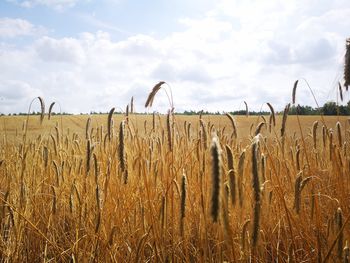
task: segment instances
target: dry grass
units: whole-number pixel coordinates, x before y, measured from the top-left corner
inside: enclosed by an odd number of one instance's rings
[[[103,262],[166,261],[266,261],[278,259],[282,262],[321,262],[328,259],[344,261],[349,257],[350,179],[349,125],[346,117],[323,117],[311,116],[299,117],[301,132],[295,116],[281,117],[274,114],[270,132],[262,118],[251,116],[233,116],[232,120],[226,116],[186,116],[174,115],[148,116],[134,115],[130,110],[127,123],[123,115],[71,116],[45,118],[41,126],[37,117],[13,117],[0,117],[1,149],[0,154],[0,257],[2,261],[21,262],[73,261],[78,262],[99,261]],[[326,125],[324,129],[317,128],[317,123]],[[209,145],[213,138],[215,132],[214,147]],[[26,141],[22,139],[27,128]],[[260,140],[253,139],[257,132]]]

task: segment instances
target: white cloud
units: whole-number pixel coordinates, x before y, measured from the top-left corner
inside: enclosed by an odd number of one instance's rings
[[[280,111],[291,99],[291,92],[294,81],[301,78],[307,79],[321,104],[336,97],[329,93],[336,81],[341,80],[341,69],[345,39],[348,33],[346,19],[350,14],[350,5],[346,0],[324,1],[322,7],[317,0],[302,1],[221,1],[216,8],[201,18],[184,18],[179,21],[185,29],[175,32],[170,32],[162,38],[141,34],[129,36],[119,41],[113,40],[111,33],[103,32],[92,33],[88,32],[82,33],[77,37],[68,38],[40,37],[31,44],[21,48],[0,46],[0,69],[4,80],[16,80],[35,88],[28,96],[28,101],[40,91],[46,99],[60,102],[64,111],[83,112],[94,111],[107,111],[113,106],[124,108],[131,96],[135,96],[136,108],[141,111],[147,96],[153,85],[160,80],[166,80],[173,88],[174,102],[177,110],[192,109],[207,109],[213,111],[224,111],[242,109],[243,100],[247,101],[251,109],[259,110],[263,103],[270,102]],[[298,91],[297,102],[314,106],[314,101],[302,83]],[[154,110],[164,110],[169,106],[164,92],[160,92],[155,100]]]
[[[7,1],[16,3],[17,4],[23,7],[27,8],[31,8],[35,6],[40,5],[46,6],[57,10],[63,10],[61,9],[72,7],[76,5],[79,0],[7,0]]]
[[[1,112],[27,112],[29,106],[28,99],[35,94],[38,96],[42,95],[41,91],[32,87],[27,83],[22,81],[14,80],[0,80],[0,99],[2,106]],[[16,111],[13,111],[15,107]]]
[[[85,57],[85,53],[78,39],[70,38],[64,38],[59,40],[47,37],[43,37],[37,41],[35,45],[35,49],[39,57],[43,60],[47,62],[58,62],[77,63],[79,64],[84,62]]]
[[[33,36],[45,33],[46,31],[43,27],[39,27],[35,26],[26,20],[21,19],[5,18],[0,18],[0,38],[12,38],[20,36]]]

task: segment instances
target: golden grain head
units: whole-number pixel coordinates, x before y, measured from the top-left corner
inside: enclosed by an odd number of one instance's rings
[[[346,40],[346,51],[344,61],[344,85],[346,88],[347,91],[350,84],[350,38],[347,39]]]
[[[153,101],[155,96],[160,89],[162,85],[166,83],[165,81],[161,81],[155,85],[149,95],[146,101],[145,105],[146,109],[148,107],[152,107]]]

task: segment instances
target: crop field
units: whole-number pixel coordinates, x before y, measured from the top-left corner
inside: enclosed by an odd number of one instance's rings
[[[265,116],[239,116],[217,115],[190,116],[178,115],[140,114],[116,115],[111,111],[109,115],[99,115],[43,116],[42,124],[39,116],[0,116],[0,257],[2,262],[237,262],[349,262],[350,216],[350,134],[348,117],[302,116],[275,115]]]

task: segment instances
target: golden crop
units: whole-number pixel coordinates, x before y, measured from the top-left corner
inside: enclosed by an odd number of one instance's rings
[[[130,112],[127,118],[121,115],[67,116],[53,116],[40,124],[38,117],[0,117],[1,146],[0,151],[0,257],[2,261],[19,262],[91,262],[158,262],[175,261],[198,262],[213,261],[218,262],[251,261],[270,262],[277,259],[281,262],[321,262],[329,260],[348,262],[349,258],[350,179],[349,125],[346,117],[288,116],[283,126],[281,116],[276,116],[276,125],[266,117],[226,116],[207,116],[157,115],[137,115]]]

